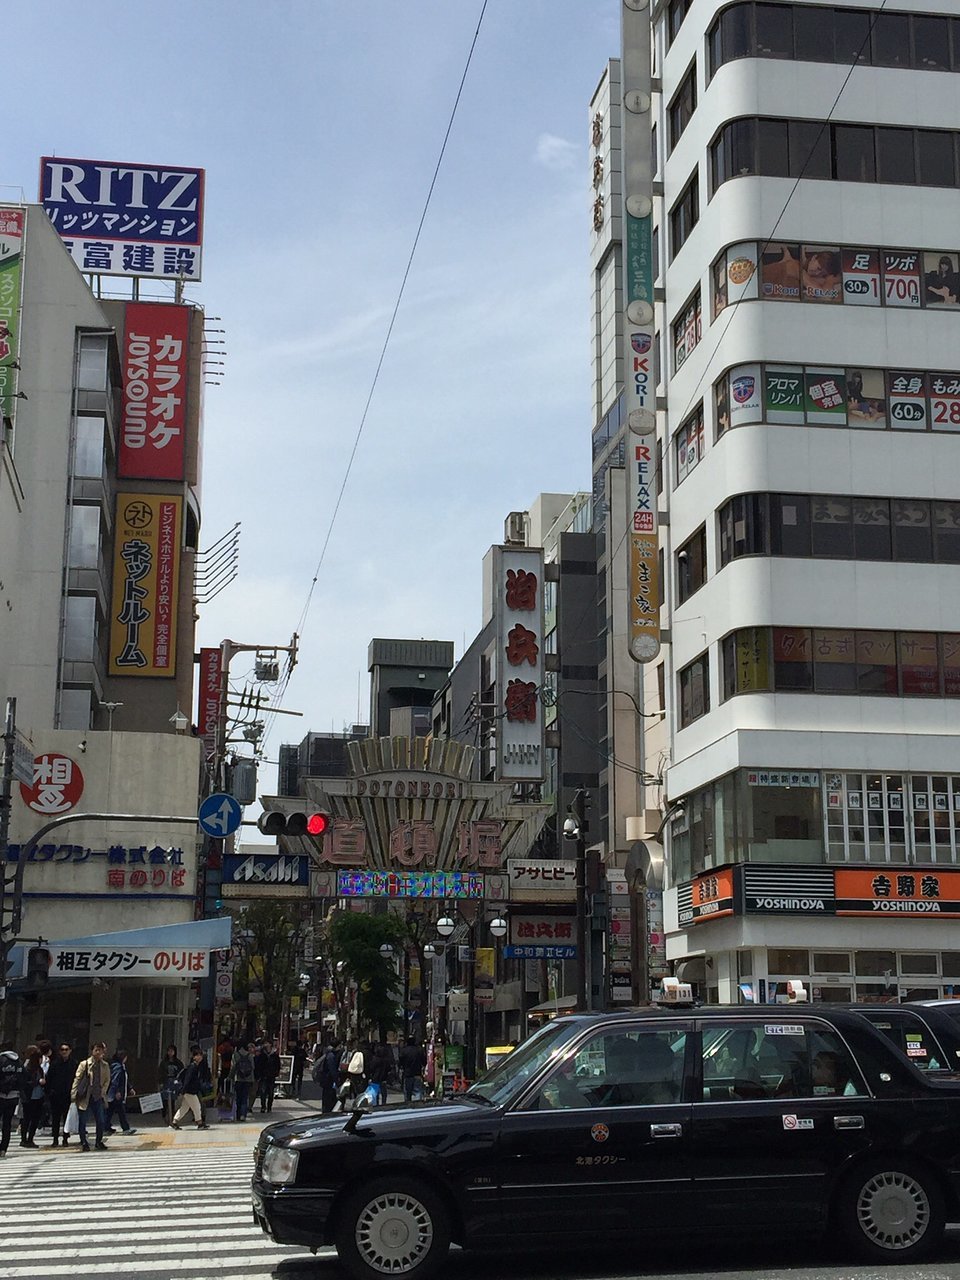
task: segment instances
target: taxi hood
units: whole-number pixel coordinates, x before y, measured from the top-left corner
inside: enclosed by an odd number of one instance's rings
[[[419,1124],[433,1127],[438,1123],[443,1124],[461,1116],[476,1115],[478,1109],[490,1110],[486,1104],[461,1098],[454,1100],[440,1100],[407,1105],[399,1104],[361,1109],[358,1117],[354,1110],[340,1113],[325,1115],[319,1113],[299,1119],[271,1124],[262,1131],[261,1142],[285,1143],[292,1141],[303,1141],[336,1135],[353,1130],[360,1134],[374,1130],[380,1131],[400,1126],[414,1130]]]

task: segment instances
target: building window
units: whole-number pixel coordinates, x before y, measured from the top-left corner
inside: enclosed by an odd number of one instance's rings
[[[955,185],[948,180],[955,171],[955,152],[959,133],[892,126],[746,117],[726,123],[711,143],[710,154],[711,195],[730,178],[749,176],[812,178],[869,183],[911,184],[919,181],[926,185]]]
[[[724,699],[744,692],[805,692],[899,697],[960,698],[960,637],[952,633],[915,632],[836,628],[775,627],[771,628],[742,628],[729,634],[721,641],[722,689]]]
[[[89,505],[73,505],[70,510],[69,565],[70,569],[96,569],[99,563],[100,549],[100,507]]]
[[[705,584],[707,578],[706,555],[706,533],[705,526],[701,526],[694,535],[681,546],[677,553],[677,581],[678,600],[681,605]]]
[[[699,220],[699,176],[696,171],[670,212],[671,248],[671,260],[677,254]]]
[[[668,108],[668,115],[670,134],[670,150],[674,148],[694,113],[697,102],[696,79],[696,61],[694,60],[689,69]]]
[[[80,334],[79,339],[77,378],[78,389],[104,392],[107,387],[107,361],[108,339],[106,334]]]
[[[720,563],[721,569],[733,559],[750,555],[769,554],[769,525],[767,496],[762,494],[737,495],[718,511],[718,519],[720,538]]]
[[[949,775],[890,775],[855,772],[832,772],[824,775],[824,789],[828,862],[956,863],[960,854],[960,777]],[[858,953],[857,976],[878,977],[894,969],[887,954]],[[894,879],[890,885],[892,899],[902,890],[907,897],[917,886]],[[902,973],[929,973],[930,960],[913,957],[906,964],[927,964],[925,970],[900,967]],[[913,871],[897,873],[909,877]]]
[[[884,370],[850,367],[795,366],[751,364],[732,368],[715,388],[718,438],[732,427],[766,422],[777,425],[827,426],[901,430],[960,432],[960,373],[928,373],[912,370]],[[681,337],[675,325],[674,342]],[[917,297],[919,293],[919,275],[916,280]]]
[[[96,610],[96,599],[92,596],[71,596],[67,597],[65,604],[63,658],[68,661],[91,662],[95,659],[98,632]]]
[[[674,322],[672,328],[674,365],[674,373],[678,371],[699,343],[702,336],[702,312],[700,291],[699,288]]]
[[[694,0],[670,0],[667,13],[668,45],[672,44]]]
[[[686,727],[708,712],[710,708],[709,695],[709,655],[705,652],[679,672],[680,710],[680,728]]]
[[[703,409],[702,402],[674,436],[674,458],[676,474],[676,484],[679,485],[699,463],[704,455],[704,436]]]
[[[880,9],[854,9],[806,4],[752,3],[748,1],[729,6],[718,17],[709,31],[710,71],[711,76],[725,63],[743,57],[784,58],[813,62],[866,65],[934,71],[960,70],[957,21],[935,15],[884,12]],[[953,28],[953,56],[951,60],[951,24]]]
[[[73,472],[75,477],[101,479],[104,473],[104,418],[94,415],[78,415],[75,420],[75,446]]]

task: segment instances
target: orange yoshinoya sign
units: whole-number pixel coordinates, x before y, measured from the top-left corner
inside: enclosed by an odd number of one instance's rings
[[[960,872],[930,868],[905,868],[886,867],[873,869],[837,869],[835,873],[835,911],[837,915],[891,915],[960,917]]]

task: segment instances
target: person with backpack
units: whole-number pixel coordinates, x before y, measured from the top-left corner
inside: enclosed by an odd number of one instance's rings
[[[20,1099],[20,1093],[23,1075],[23,1065],[11,1042],[6,1040],[0,1048],[0,1157],[5,1156],[9,1145],[13,1119]]]
[[[266,1040],[263,1045],[256,1064],[260,1071],[258,1078],[258,1095],[261,1106],[261,1113],[267,1113],[272,1111],[276,1084],[281,1068],[281,1061],[279,1053],[274,1046],[272,1041]]]
[[[319,1084],[321,1091],[321,1114],[329,1114],[334,1111],[337,1099],[337,1089],[339,1074],[340,1056],[335,1047],[331,1045],[327,1045],[322,1052],[314,1067],[313,1073],[315,1082]]]
[[[171,1123],[171,1127],[177,1130],[181,1128],[180,1122],[189,1112],[193,1114],[198,1129],[205,1129],[209,1128],[204,1119],[200,1099],[209,1087],[211,1080],[204,1055],[199,1045],[192,1045],[191,1050],[191,1062],[185,1069],[179,1081],[179,1089],[182,1095],[179,1107]]]
[[[243,1122],[249,1113],[250,1095],[254,1080],[254,1057],[255,1045],[251,1043],[248,1047],[240,1044],[234,1050],[230,1073],[236,1105],[236,1121]]]
[[[134,1090],[130,1088],[126,1062],[128,1055],[125,1049],[117,1048],[110,1063],[111,1081],[107,1096],[108,1107],[106,1117],[108,1135],[116,1132],[111,1126],[115,1115],[124,1134],[136,1134],[136,1129],[130,1126],[126,1113],[125,1104],[127,1096],[136,1096]]]

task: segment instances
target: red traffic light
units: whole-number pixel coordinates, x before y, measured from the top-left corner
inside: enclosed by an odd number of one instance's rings
[[[331,823],[329,815],[323,812],[316,812],[308,815],[306,827],[307,833],[313,836],[322,836],[329,830]]]

